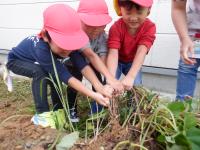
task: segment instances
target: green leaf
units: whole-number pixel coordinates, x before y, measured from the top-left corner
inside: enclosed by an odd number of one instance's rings
[[[58,145],[56,145],[56,150],[69,150],[75,143],[79,138],[79,132],[74,132],[72,133],[67,135],[63,137]]]
[[[125,107],[121,109],[120,112],[120,121],[123,122],[125,121],[129,114],[129,111],[130,107]]]
[[[147,100],[150,101],[156,96],[154,95],[158,95],[155,93],[147,93]]]
[[[185,113],[184,118],[184,127],[185,131],[191,128],[196,126],[196,119],[194,115],[194,114],[189,113]]]
[[[163,135],[159,135],[156,139],[158,142],[163,143],[166,141],[165,136]]]
[[[104,118],[108,113],[109,112],[104,109],[103,109],[98,113],[94,114],[90,114],[92,115],[86,120],[89,121],[96,120],[102,118]]]
[[[178,115],[185,110],[185,107],[183,102],[172,102],[170,103],[169,103],[167,107],[169,108],[167,109],[170,109],[174,115]]]
[[[189,148],[187,149],[191,149],[191,145],[189,141],[186,136],[182,133],[178,133],[180,134],[176,135],[174,139],[175,139],[175,143],[178,145],[179,145]]]
[[[169,143],[175,143],[175,141],[173,137],[171,136],[165,136],[166,141]]]
[[[189,110],[190,112],[194,109],[192,108],[193,100],[192,99],[188,99],[184,101],[186,105],[187,104],[189,106]]]
[[[186,135],[188,139],[192,146],[192,150],[200,150],[200,129],[199,129],[195,127],[192,128],[186,131]]]
[[[88,122],[87,123],[87,130],[94,130],[95,129],[95,125],[90,121]]]
[[[167,150],[188,150],[188,148],[184,146],[175,144],[174,143],[172,147],[167,147]]]
[[[200,111],[199,107],[200,109],[199,105],[200,107],[200,100],[193,100],[191,105],[192,109],[192,112],[197,112],[197,113]]]

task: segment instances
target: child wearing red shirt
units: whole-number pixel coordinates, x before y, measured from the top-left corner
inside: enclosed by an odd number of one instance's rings
[[[122,73],[126,76],[122,79],[122,83],[125,89],[130,90],[134,85],[138,85],[142,84],[141,71],[141,67],[144,61],[146,55],[150,49],[155,39],[156,28],[154,23],[146,17],[149,15],[151,6],[152,6],[153,0],[114,0],[116,10],[117,14],[123,16],[113,24],[109,31],[108,46],[109,50],[108,52],[107,65],[110,72],[119,79]]]

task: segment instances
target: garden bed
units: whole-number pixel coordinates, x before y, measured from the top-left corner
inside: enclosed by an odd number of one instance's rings
[[[159,95],[142,88],[134,88],[120,96],[114,95],[111,101],[111,107],[102,111],[96,115],[88,116],[90,109],[89,101],[86,97],[79,96],[78,101],[79,105],[78,109],[81,120],[78,124],[72,124],[67,121],[67,122],[63,128],[58,130],[36,126],[30,121],[32,116],[35,114],[29,80],[14,80],[14,91],[11,93],[8,92],[2,80],[0,80],[0,145],[0,150],[6,149],[11,150],[17,149],[20,150],[26,149],[43,150],[51,148],[51,149],[55,149],[57,144],[69,133],[78,133],[79,137],[76,141],[71,149],[85,149],[89,150],[100,149],[105,150],[138,149],[161,150],[159,149],[184,150],[196,150],[200,149],[200,136],[199,101],[189,100],[183,103],[181,102],[171,102],[160,99]],[[69,136],[70,139],[74,138]]]

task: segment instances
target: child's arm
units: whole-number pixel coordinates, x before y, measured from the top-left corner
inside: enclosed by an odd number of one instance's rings
[[[193,64],[196,62],[193,60],[188,57],[188,52],[189,52],[193,55],[194,55],[193,44],[193,43],[188,34],[187,26],[186,15],[186,0],[172,0],[172,7],[171,12],[172,20],[174,24],[176,30],[179,36],[180,41],[181,43],[180,50],[180,54],[182,58],[186,64]]]
[[[106,56],[100,56],[101,61],[105,64],[106,64]]]
[[[100,93],[94,92],[91,90],[90,90],[83,85],[80,81],[73,77],[72,77],[68,80],[68,84],[79,92],[94,99],[95,101],[96,99],[96,102],[104,106],[109,106],[109,99],[107,97],[103,97]]]
[[[113,76],[116,76],[116,74],[118,63],[118,50],[116,49],[109,49],[107,59],[107,65],[108,69]]]
[[[89,96],[94,99],[99,103],[105,106],[108,106],[109,101],[107,97],[103,97],[100,93],[93,92],[93,91],[86,88],[80,81],[73,77],[72,76],[66,67],[59,61],[55,58],[53,57],[56,67],[57,72],[60,80],[65,83],[68,84],[79,92],[84,94],[87,96]],[[41,49],[36,49],[37,59],[37,60],[43,69],[53,76],[55,76],[55,71],[52,64],[52,60],[51,53],[49,49],[39,50]],[[82,55],[78,52],[76,51],[69,54],[73,64],[80,70],[85,70],[85,68],[89,67],[86,62]],[[110,97],[111,93],[110,91],[107,91],[103,89],[104,90],[103,92],[99,90],[98,90],[106,96]],[[97,78],[94,73],[90,76],[95,76],[92,82],[97,83],[99,83],[98,79]],[[101,83],[100,84],[100,86],[103,86]]]
[[[143,63],[146,55],[148,51],[147,47],[143,45],[139,45],[135,56],[134,60],[130,69],[128,73],[122,81],[123,86],[124,84],[125,89],[129,90],[130,89],[134,86],[133,85],[135,78]]]
[[[81,52],[72,52],[70,55],[71,60],[73,64],[74,65],[79,69],[86,78],[87,79],[89,80],[96,90],[98,92],[108,97],[111,97],[113,89],[109,90],[106,90],[106,87],[103,86],[96,76],[94,72],[90,66],[85,64],[85,60],[83,56],[79,53]]]
[[[96,91],[102,94],[107,97],[111,98],[112,96],[112,91],[114,90],[108,91],[105,90],[103,85],[101,83],[96,76],[94,72],[90,66],[87,66],[83,68],[81,72],[83,74],[85,78],[89,80],[94,87]]]
[[[106,67],[106,66],[97,54],[90,48],[87,48],[83,50],[83,54],[88,58],[90,62],[94,67],[95,69],[105,76],[107,83],[112,86],[115,90],[119,91],[123,90],[123,87],[121,83],[112,76]]]

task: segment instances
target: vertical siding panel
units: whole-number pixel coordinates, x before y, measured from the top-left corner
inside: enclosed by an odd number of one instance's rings
[[[79,1],[77,0],[67,0],[70,2],[65,1],[45,0],[41,1],[35,0],[5,0],[7,1],[1,0],[0,3],[0,21],[1,19],[0,26],[0,49],[10,49],[15,46],[24,38],[28,35],[35,34],[39,32],[43,25],[43,17],[42,15],[45,8],[54,3],[63,3],[67,4],[76,9]]]
[[[78,4],[79,0],[68,0],[64,1],[48,0],[1,0],[0,3],[0,49],[10,49],[16,45],[21,40],[28,35],[35,34],[39,32],[42,26],[42,13],[45,8],[50,5],[54,3],[65,3],[76,9]],[[178,51],[179,44],[177,36],[172,23],[170,14],[171,4],[171,0],[154,0],[154,4],[151,10],[150,18],[156,23],[157,27],[157,38],[154,45],[145,60],[145,65],[150,66],[162,67],[171,68],[177,68],[177,64],[179,56],[179,49]],[[106,0],[107,4],[108,4],[109,12],[113,19],[111,23],[106,27],[106,31],[108,31],[111,25],[119,18],[116,14],[113,7],[112,0]]]

